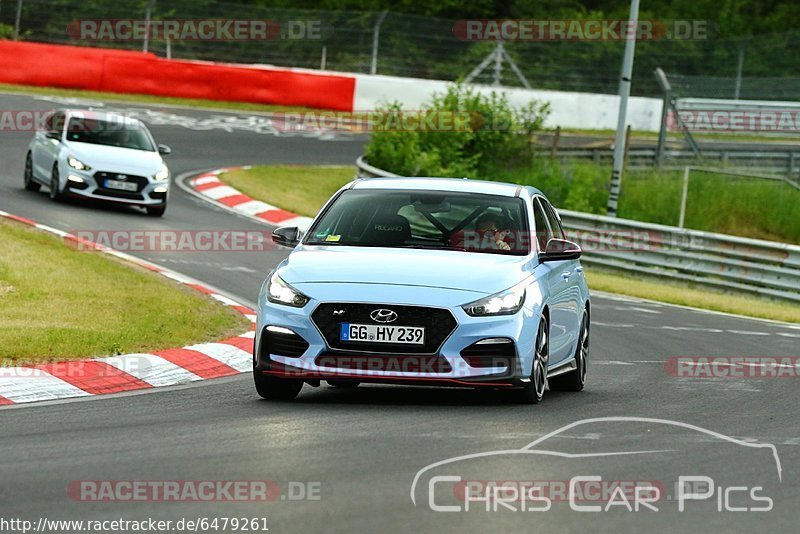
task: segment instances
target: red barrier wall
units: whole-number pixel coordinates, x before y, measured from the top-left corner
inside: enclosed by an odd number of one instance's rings
[[[152,54],[140,52],[0,40],[0,82],[5,83],[139,94],[283,105],[293,105],[347,111],[352,111],[355,87],[355,77],[306,73],[297,71],[213,63],[162,59]]]

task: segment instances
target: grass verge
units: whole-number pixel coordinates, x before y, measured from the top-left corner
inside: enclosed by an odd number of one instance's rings
[[[670,303],[735,314],[789,322],[800,322],[800,306],[738,293],[716,291],[712,289],[696,287],[652,277],[646,277],[594,268],[587,269],[587,278],[592,289]],[[239,170],[223,174],[220,179],[252,197],[302,215],[313,216],[330,196],[343,185],[352,179],[353,171],[351,167],[291,166],[258,166],[248,170]]]
[[[57,237],[7,221],[0,222],[0,364],[28,363],[55,359],[60,360],[152,351],[229,337],[247,330],[250,324],[235,311],[156,274],[96,252],[79,251],[67,246]]]
[[[800,306],[785,302],[774,301],[744,294],[729,293],[708,288],[698,288],[663,279],[613,271],[592,267],[586,269],[588,283],[591,289],[669,303],[740,315],[780,321],[800,323]]]
[[[0,84],[0,92],[30,94],[109,101],[126,102],[142,104],[157,104],[189,107],[196,108],[221,109],[235,111],[280,112],[315,111],[311,108],[296,106],[283,106],[253,103],[184,98],[149,95],[105,92],[33,86],[5,84]]]
[[[253,198],[260,199],[270,203],[279,202],[279,207],[296,214],[313,217],[321,207],[340,187],[353,179],[355,174],[353,166],[258,166],[248,170],[238,170],[226,173],[220,177],[223,181]]]

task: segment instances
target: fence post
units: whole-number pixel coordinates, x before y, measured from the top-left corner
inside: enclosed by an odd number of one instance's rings
[[[148,0],[146,5],[145,18],[145,34],[143,42],[143,52],[147,53],[149,49],[150,26],[152,11],[153,4],[155,0]]]
[[[739,101],[741,88],[743,69],[743,65],[745,50],[745,45],[741,43],[739,50],[737,70],[737,75],[735,87],[734,99]]]
[[[23,4],[23,0],[18,0],[16,14],[15,18],[14,31],[13,38],[15,41],[19,39],[21,19],[22,8]]]
[[[325,70],[326,66],[327,54],[327,48],[328,47],[324,46],[322,48],[321,57],[320,70]]]
[[[551,147],[550,156],[550,162],[554,162],[556,157],[559,145],[560,139],[561,127],[557,125],[555,132],[552,143]]]
[[[690,169],[689,165],[684,168],[683,183],[681,201],[680,213],[679,218],[679,228],[684,228],[686,208],[687,200]]]
[[[671,104],[671,86],[664,72],[661,68],[656,68],[654,73],[663,93],[663,102],[659,134],[656,153],[656,165],[659,169],[662,166],[664,157],[664,152],[666,144],[668,120]]]
[[[370,73],[373,75],[377,73],[378,50],[380,29],[381,26],[388,13],[388,10],[384,10],[380,15],[375,24],[373,31],[373,40],[372,57],[371,68]]]

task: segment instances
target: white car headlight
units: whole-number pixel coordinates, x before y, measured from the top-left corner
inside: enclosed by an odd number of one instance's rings
[[[67,157],[67,162],[70,167],[77,170],[82,170],[87,171],[91,169],[90,166],[83,163],[79,160],[72,156]]]
[[[484,316],[511,315],[517,313],[521,308],[525,302],[526,290],[525,284],[521,284],[507,290],[497,293],[462,306],[462,308],[469,316]]]
[[[270,302],[301,308],[307,304],[310,299],[295,289],[285,282],[274,272],[265,285],[267,300]]]
[[[154,175],[154,179],[157,181],[161,181],[166,180],[169,178],[169,171],[167,166],[163,164],[162,165],[158,172]]]

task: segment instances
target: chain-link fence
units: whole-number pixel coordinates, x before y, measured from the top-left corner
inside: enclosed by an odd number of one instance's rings
[[[0,0],[0,37],[43,42],[147,50],[166,57],[244,63],[261,63],[281,66],[449,80],[464,79],[495,49],[497,43],[460,40],[453,32],[456,21],[383,12],[332,11],[269,8],[241,3],[228,3],[211,0]],[[633,94],[652,96],[661,95],[652,73],[657,66],[673,76],[677,73],[684,75],[683,81],[673,78],[686,95],[753,98],[800,98],[800,81],[795,77],[787,84],[782,76],[796,74],[796,59],[800,53],[800,31],[742,39],[716,38],[689,40],[648,40],[637,42]],[[533,88],[609,93],[616,93],[623,45],[621,40],[593,41],[531,41],[505,42],[505,52]],[[70,31],[80,20],[148,20],[154,21],[212,19],[239,20],[270,19],[285,27],[290,22],[314,22],[323,29],[318,35],[287,39],[214,41],[149,39],[146,45],[142,40],[86,40]],[[508,63],[485,69],[471,81],[516,86],[523,83]]]

